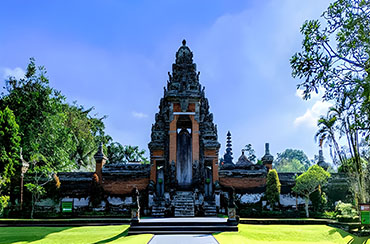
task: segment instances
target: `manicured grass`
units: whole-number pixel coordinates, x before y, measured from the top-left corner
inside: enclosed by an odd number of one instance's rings
[[[28,243],[40,243],[55,244],[59,243],[64,244],[76,244],[93,243],[97,244],[112,243],[147,243],[153,236],[149,234],[141,235],[127,236],[127,231],[128,225],[119,225],[121,226],[112,225],[110,226],[96,226],[74,227],[0,227],[0,244],[6,244],[15,243],[19,244]]]
[[[370,244],[370,240],[365,237],[356,237],[342,230],[324,225],[255,225],[239,224],[239,233],[227,232],[214,234],[214,236],[220,244],[239,243],[246,243],[250,244],[259,243],[278,243],[282,244],[297,243],[317,243],[321,244],[338,243],[364,244],[366,243]]]

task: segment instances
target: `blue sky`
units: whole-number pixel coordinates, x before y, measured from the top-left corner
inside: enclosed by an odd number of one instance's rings
[[[294,53],[300,50],[302,37],[298,30],[306,19],[318,19],[329,4],[328,0],[202,1],[130,1],[108,0],[102,1],[6,1],[1,1],[0,30],[0,77],[3,81],[9,75],[21,76],[31,57],[35,57],[37,65],[44,65],[48,71],[51,86],[61,91],[67,97],[69,102],[76,101],[86,107],[94,106],[96,114],[109,116],[105,121],[107,133],[122,144],[138,145],[145,150],[150,139],[151,126],[161,98],[175,54],[184,37],[194,54],[194,59],[201,74],[200,81],[205,87],[219,132],[219,140],[222,145],[220,156],[224,153],[227,130],[232,132],[234,158],[239,157],[241,148],[251,142],[259,159],[263,155],[265,141],[270,143],[271,152],[275,155],[287,148],[303,149],[311,159],[319,149],[313,137],[317,130],[316,123],[318,116],[325,113],[329,105],[322,102],[319,94],[309,101],[302,100],[296,89],[298,81],[292,78],[289,60]],[[328,148],[324,148],[326,157],[329,162]]]

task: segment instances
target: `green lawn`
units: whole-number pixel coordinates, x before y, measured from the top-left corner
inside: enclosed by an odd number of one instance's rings
[[[340,243],[363,244],[367,243],[370,244],[370,239],[363,237],[361,238],[353,236],[346,232],[339,229],[330,227],[325,225],[255,225],[239,224],[239,233],[227,232],[215,234],[214,236],[220,244],[239,243],[245,243],[249,244],[260,243],[279,243],[283,244],[296,243],[316,243],[321,244],[328,243]]]
[[[34,244],[39,243],[52,244],[56,243],[69,244],[75,244],[93,243],[97,244],[112,243],[147,243],[153,236],[149,234],[130,236],[126,236],[128,225],[119,225],[121,226],[112,225],[110,226],[97,226],[75,227],[0,227],[0,244],[4,244],[17,243],[17,244],[30,243]]]

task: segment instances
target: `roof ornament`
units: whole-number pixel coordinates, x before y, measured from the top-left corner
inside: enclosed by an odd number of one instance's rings
[[[104,143],[100,142],[97,153],[94,156],[95,160],[98,160],[96,161],[104,159],[107,160],[107,157],[104,155],[103,150],[103,144]]]
[[[226,152],[224,156],[224,164],[233,164],[233,159],[232,154],[233,156],[232,149],[232,143],[230,130],[229,132],[228,130],[227,137]]]

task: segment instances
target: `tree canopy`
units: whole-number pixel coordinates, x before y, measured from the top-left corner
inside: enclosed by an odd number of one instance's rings
[[[304,196],[306,200],[305,205],[306,203],[306,216],[309,217],[308,208],[308,203],[310,194],[311,194],[317,190],[318,190],[319,186],[325,184],[330,176],[330,173],[329,173],[319,166],[317,165],[313,165],[305,172],[296,178],[296,183],[294,187],[292,189],[293,191]]]
[[[318,122],[319,130],[316,135],[320,147],[326,142],[332,150],[333,161],[339,164],[346,164],[350,161],[354,170],[349,175],[353,180],[351,184],[357,202],[367,202],[370,198],[370,194],[366,193],[365,169],[361,159],[362,140],[366,139],[365,148],[369,147],[370,127],[370,80],[369,76],[370,66],[370,1],[364,0],[337,0],[329,6],[327,10],[322,14],[323,20],[307,20],[300,29],[303,35],[302,50],[294,54],[290,60],[293,77],[301,79],[297,87],[303,90],[304,98],[309,99],[312,92],[317,92],[321,88],[324,92],[323,100],[332,102],[333,106],[329,110],[326,116],[322,116]],[[339,138],[345,138],[346,146],[339,146]]]
[[[278,153],[276,159],[273,163],[273,167],[279,172],[303,172],[307,170],[310,166],[311,165],[310,161],[307,156],[302,150],[294,149],[287,149],[282,152],[283,153]]]

